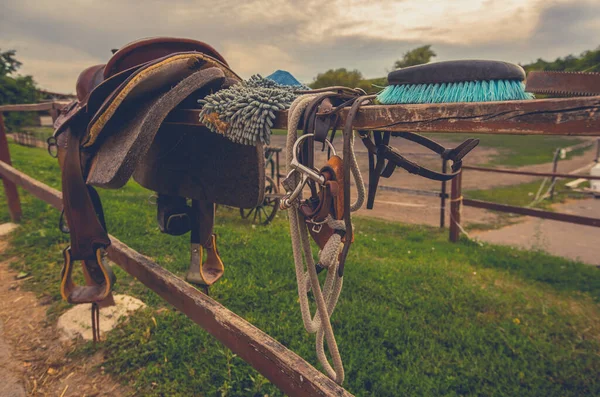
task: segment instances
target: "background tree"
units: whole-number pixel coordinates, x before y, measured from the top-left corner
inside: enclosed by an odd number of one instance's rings
[[[362,73],[357,70],[348,71],[346,68],[341,68],[337,69],[331,69],[323,73],[318,74],[314,80],[310,85],[312,89],[334,86],[343,86],[353,88],[358,87],[363,79]]]
[[[429,63],[433,57],[435,57],[438,55],[431,49],[431,45],[425,45],[420,47],[413,49],[404,53],[402,59],[398,60],[394,63],[394,69],[398,69],[417,65]]]
[[[0,105],[7,104],[34,103],[39,100],[39,94],[37,90],[32,76],[22,76],[16,74],[18,70],[23,64],[15,58],[16,50],[0,51]],[[33,125],[38,115],[34,112],[11,112],[6,115],[5,120],[5,125],[9,131],[14,131],[26,125]]]
[[[526,71],[571,71],[600,72],[600,46],[594,50],[589,50],[582,53],[578,56],[570,55],[551,61],[546,61],[540,58],[534,62],[523,66]]]
[[[17,71],[22,64],[15,59],[16,50],[10,50],[3,52],[0,49],[0,76],[5,76],[13,73]]]

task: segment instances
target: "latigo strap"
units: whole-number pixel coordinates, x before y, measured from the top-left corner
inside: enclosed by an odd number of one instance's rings
[[[70,303],[85,303],[100,302],[108,298],[115,278],[110,267],[103,262],[103,250],[110,245],[110,240],[103,224],[102,208],[96,192],[92,187],[86,185],[80,160],[80,145],[81,139],[72,127],[65,132],[68,138],[67,149],[64,159],[62,182],[64,212],[69,226],[71,244],[64,252],[65,263],[61,276],[61,296]],[[83,260],[84,272],[88,286],[77,286],[72,280],[73,261]]]

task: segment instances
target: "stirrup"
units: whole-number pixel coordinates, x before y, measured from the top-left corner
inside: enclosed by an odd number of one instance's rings
[[[224,265],[221,259],[217,248],[216,239],[216,234],[212,234],[207,243],[203,244],[191,243],[191,260],[189,269],[186,278],[189,283],[204,287],[206,292],[208,287],[209,287],[221,278],[224,272]],[[206,261],[203,261],[203,254],[205,248],[207,256]]]
[[[109,297],[116,279],[111,267],[105,263],[102,247],[95,250],[95,258],[82,260],[84,271],[90,277],[86,277],[88,285],[84,286],[80,286],[75,284],[72,279],[72,274],[74,261],[72,259],[70,246],[63,251],[64,261],[64,265],[61,274],[61,295],[64,300],[72,304],[89,303],[97,303],[102,301]]]

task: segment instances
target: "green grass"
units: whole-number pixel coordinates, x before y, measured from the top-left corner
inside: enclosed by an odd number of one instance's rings
[[[447,243],[447,234],[435,228],[411,226],[364,219],[356,219],[356,241],[349,255],[343,293],[332,321],[346,369],[345,387],[356,396],[438,395],[557,396],[600,395],[600,345],[600,273],[596,268],[540,253],[490,245],[481,246],[464,240],[457,244]],[[149,306],[111,333],[102,345],[106,358],[104,369],[136,389],[140,395],[273,396],[282,394],[238,357],[117,267],[117,293],[128,293],[145,301]],[[216,229],[220,237],[220,250],[227,267],[223,280],[210,291],[213,297],[317,366],[313,337],[304,331],[299,312],[287,221],[282,214],[270,226],[253,228],[239,218],[237,211],[219,208]],[[62,250],[68,238],[57,230],[58,212],[28,194],[22,193],[24,224],[12,235],[12,248],[1,257],[17,257],[14,268],[34,276],[24,284],[33,291],[54,298],[49,310],[52,319],[68,306],[60,301],[58,286]],[[101,191],[110,232],[177,275],[184,275],[188,261],[188,236],[172,237],[159,234],[155,219],[155,208],[148,204],[149,192],[130,182],[123,190]],[[42,150],[11,145],[14,166],[56,188],[60,180],[55,162]],[[91,355],[93,347],[88,343],[73,354]],[[0,211],[0,221],[8,221],[6,210]],[[0,208],[6,208],[5,197],[0,194]]]
[[[287,130],[279,129],[272,129],[272,135],[288,136],[287,135]]]
[[[584,141],[581,139],[568,137],[554,136],[514,135],[463,134],[425,134],[435,139],[443,139],[461,142],[471,137],[480,139],[480,146],[483,147],[496,149],[498,153],[492,157],[486,165],[492,166],[513,167],[546,163],[552,162],[555,150],[561,148],[577,144]],[[568,158],[583,154],[584,150],[577,150],[567,154]]]

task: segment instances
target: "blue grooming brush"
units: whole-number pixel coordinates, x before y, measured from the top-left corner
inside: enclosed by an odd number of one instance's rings
[[[378,101],[383,104],[440,103],[459,102],[480,102],[522,100],[534,99],[532,94],[525,92],[525,71],[518,65],[497,61],[475,60],[459,60],[455,61],[438,62],[404,68],[389,73],[388,78],[389,85],[377,96]]]

